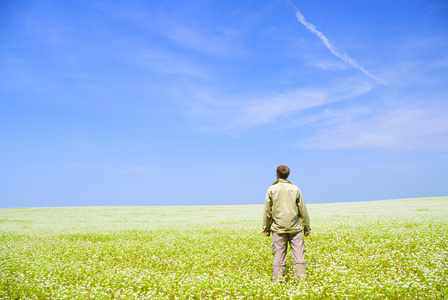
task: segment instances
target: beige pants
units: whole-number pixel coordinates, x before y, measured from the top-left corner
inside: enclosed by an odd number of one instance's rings
[[[278,278],[279,276],[283,276],[283,272],[286,265],[286,258],[287,254],[288,242],[290,244],[291,250],[293,256],[294,270],[294,275],[302,277],[300,278],[306,280],[305,246],[302,234],[302,232],[292,234],[282,233],[273,233],[272,252],[274,255],[273,272],[274,278]]]

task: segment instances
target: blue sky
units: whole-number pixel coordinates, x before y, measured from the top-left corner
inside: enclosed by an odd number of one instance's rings
[[[448,2],[442,1],[137,1],[3,1],[0,5],[0,207],[111,205],[190,205],[263,204],[267,187],[275,180],[275,169],[281,163],[291,168],[290,180],[301,188],[307,203],[361,201],[448,195]]]

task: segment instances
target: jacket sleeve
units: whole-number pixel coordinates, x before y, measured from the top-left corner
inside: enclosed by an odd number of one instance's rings
[[[304,232],[310,232],[311,230],[310,224],[310,220],[308,212],[301,192],[300,191],[298,197],[297,202],[298,200],[299,218],[301,223],[304,229]]]
[[[263,222],[262,224],[263,232],[270,232],[271,223],[272,219],[272,198],[271,200],[269,193],[269,189],[266,194],[264,210],[263,217]]]

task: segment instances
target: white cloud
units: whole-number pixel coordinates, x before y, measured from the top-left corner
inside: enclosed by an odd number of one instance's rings
[[[161,34],[167,38],[174,41],[185,48],[193,49],[197,51],[213,54],[227,54],[235,52],[236,41],[240,35],[239,31],[230,27],[224,28],[216,28],[212,33],[203,28],[199,29],[195,28],[184,23],[178,23],[167,19],[163,21],[164,25],[163,27],[159,28]]]
[[[171,53],[167,51],[163,51],[146,48],[147,49],[141,49],[132,53],[126,54],[126,60],[131,63],[140,67],[142,67],[152,72],[163,74],[172,74],[183,75],[203,79],[207,79],[211,76],[205,68],[182,56]]]
[[[139,30],[145,30],[147,35],[152,35],[164,39],[169,43],[202,53],[217,55],[225,55],[239,53],[238,46],[242,34],[239,30],[232,26],[220,26],[215,22],[211,22],[207,24],[201,22],[202,18],[190,18],[194,14],[201,14],[202,10],[195,8],[188,13],[189,9],[172,10],[168,13],[162,9],[157,10],[153,8],[154,5],[145,1],[132,1],[125,5],[114,3],[99,3],[91,4],[107,15],[112,17],[121,22],[134,23]]]
[[[361,65],[356,61],[345,53],[345,51],[338,49],[332,45],[327,37],[321,32],[317,30],[316,26],[306,21],[304,16],[298,9],[297,7],[292,4],[291,5],[295,7],[296,11],[296,16],[300,23],[306,27],[310,31],[320,38],[329,51],[336,56],[353,67],[359,70],[369,77],[381,84],[386,84],[384,80],[374,75],[369,72]]]
[[[347,69],[346,65],[345,65],[342,63],[329,60],[321,60],[314,62],[313,65],[314,66],[321,69],[326,70],[332,71],[335,70],[340,70]]]
[[[81,141],[72,141],[68,142],[68,144],[76,149],[81,150],[82,150],[86,151],[95,149],[96,147],[93,143],[89,142]]]
[[[271,28],[267,28],[262,31],[262,34],[265,35],[270,35],[276,31],[276,28],[274,27],[269,27]]]
[[[127,175],[142,175],[149,174],[151,169],[152,168],[146,167],[148,166],[132,165],[110,166],[98,165],[94,165],[86,163],[80,162],[76,162],[69,165],[73,168],[80,169],[85,169],[89,171],[98,172],[104,172],[116,174]]]
[[[309,109],[323,106],[333,103],[357,97],[370,91],[371,87],[367,82],[361,81],[353,81],[346,79],[342,81],[335,82],[330,86],[315,88],[305,88],[293,90],[283,93],[272,93],[267,96],[249,99],[229,100],[214,97],[202,91],[196,92],[193,98],[201,100],[187,103],[191,119],[200,120],[200,126],[208,130],[227,131],[244,131],[256,127],[275,122],[279,118],[289,117],[299,112]]]
[[[366,117],[358,118],[354,115],[349,118],[339,118],[341,122],[338,124],[325,125],[312,137],[297,144],[299,148],[316,149],[377,149],[385,151],[409,151],[414,150],[437,151],[444,151],[448,150],[448,124],[446,121],[446,116],[448,112],[446,108],[438,109],[424,108],[420,109],[414,106],[410,106],[403,108],[397,108],[390,111],[375,114],[371,117]],[[343,116],[351,112],[339,111]],[[361,111],[355,111],[356,115]]]

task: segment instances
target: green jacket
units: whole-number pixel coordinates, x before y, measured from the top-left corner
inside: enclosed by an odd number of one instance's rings
[[[300,189],[287,180],[283,179],[279,179],[267,190],[265,202],[263,221],[263,232],[290,233],[295,233],[303,231],[308,232],[311,230],[309,216]]]

